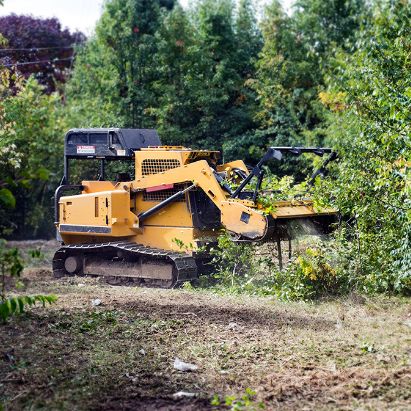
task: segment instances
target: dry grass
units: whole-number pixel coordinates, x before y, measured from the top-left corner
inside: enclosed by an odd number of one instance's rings
[[[257,393],[246,409],[258,409],[260,403],[267,409],[317,409],[405,410],[411,408],[411,308],[408,300],[393,298],[366,298],[355,296],[346,299],[316,304],[294,303],[280,303],[269,298],[218,296],[210,293],[107,286],[92,279],[79,278],[54,280],[48,268],[37,267],[25,271],[28,293],[56,293],[59,297],[58,303],[49,309],[38,308],[0,328],[0,401],[10,410],[32,409],[175,410],[217,409],[211,406],[211,399],[216,393],[223,399],[230,394],[239,399],[249,387]],[[199,370],[186,374],[173,369],[175,357],[197,364]],[[172,395],[179,391],[196,393],[195,399],[174,400]],[[90,300],[100,298],[103,304],[94,308]]]

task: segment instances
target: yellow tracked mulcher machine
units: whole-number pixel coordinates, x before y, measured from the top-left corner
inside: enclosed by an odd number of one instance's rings
[[[53,258],[53,270],[55,277],[78,275],[103,276],[116,285],[134,283],[168,288],[183,282],[196,279],[206,268],[210,258],[205,250],[207,246],[214,245],[223,227],[238,241],[276,241],[279,246],[281,241],[295,236],[291,223],[308,223],[315,233],[327,233],[337,217],[336,211],[331,209],[315,211],[311,200],[302,198],[277,202],[269,215],[260,208],[257,201],[264,175],[263,165],[271,159],[281,160],[283,154],[300,155],[307,152],[326,157],[322,167],[313,174],[312,179],[323,172],[324,168],[337,155],[329,148],[271,147],[255,167],[250,171],[241,159],[224,164],[219,163],[220,152],[215,151],[197,150],[176,146],[162,146],[156,130],[111,128],[107,129],[72,129],[65,135],[64,176],[55,194],[55,221],[58,237],[63,243]],[[70,162],[75,159],[91,159],[100,161],[99,178],[95,181],[85,181],[75,184],[70,183]],[[117,181],[105,181],[105,171],[108,161],[134,161],[134,177],[121,173]],[[251,179],[256,183],[250,187]]]

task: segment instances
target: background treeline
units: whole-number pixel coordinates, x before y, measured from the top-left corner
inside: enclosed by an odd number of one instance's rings
[[[92,36],[86,40],[79,34],[72,37],[75,60],[68,65],[51,57],[47,73],[58,71],[51,86],[49,75],[43,76],[40,67],[31,67],[37,73],[30,77],[8,61],[15,57],[0,50],[1,74],[0,97],[0,226],[15,238],[48,237],[53,235],[52,196],[62,173],[63,134],[68,128],[111,126],[157,128],[164,143],[223,150],[225,160],[242,158],[252,165],[269,145],[332,145],[341,156],[330,176],[316,189],[324,201],[329,201],[352,220],[340,230],[334,264],[354,282],[361,278],[361,286],[368,290],[409,292],[411,288],[411,145],[410,141],[411,91],[410,63],[411,43],[411,7],[408,1],[318,0],[297,0],[289,14],[274,0],[259,15],[251,0],[197,0],[186,11],[174,0],[109,0]],[[0,21],[3,49],[8,49],[18,34],[4,30],[6,18]],[[294,163],[286,163],[280,173],[295,173]],[[27,47],[48,47],[42,35],[42,42]],[[34,42],[37,36],[32,35],[26,40]]]

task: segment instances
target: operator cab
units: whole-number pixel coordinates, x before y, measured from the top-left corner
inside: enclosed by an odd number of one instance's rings
[[[150,129],[101,128],[94,129],[72,129],[67,132],[65,137],[64,156],[64,174],[61,185],[69,185],[70,173],[70,159],[83,160],[95,159],[100,160],[100,179],[105,180],[105,165],[107,161],[123,160],[134,160],[134,151],[153,146],[161,146],[161,142],[156,130]],[[125,176],[121,176],[121,181],[124,181]]]

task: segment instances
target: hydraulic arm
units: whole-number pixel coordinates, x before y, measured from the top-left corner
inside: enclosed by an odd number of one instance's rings
[[[232,198],[228,192],[221,186],[216,177],[216,173],[205,160],[200,160],[193,163],[169,170],[160,174],[153,175],[146,178],[138,179],[132,183],[132,190],[136,192],[153,187],[170,184],[184,183],[190,181],[193,183],[187,190],[188,191],[197,187],[202,190],[221,212],[221,223],[223,227],[232,232],[243,236],[249,239],[255,239],[262,238],[265,234],[267,230],[268,221],[266,216],[260,211],[247,205],[252,205],[251,201]],[[148,215],[152,215],[156,211],[160,209],[157,204],[151,211],[147,211],[139,216],[144,218]],[[177,197],[165,199],[162,205],[166,206],[177,199]],[[178,195],[182,195],[187,191],[181,191]]]

